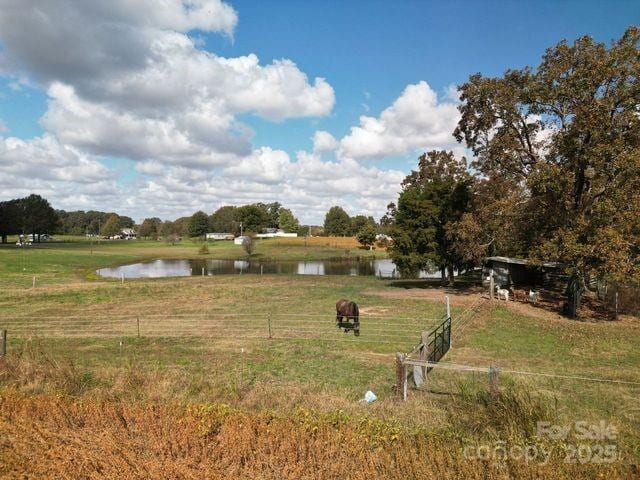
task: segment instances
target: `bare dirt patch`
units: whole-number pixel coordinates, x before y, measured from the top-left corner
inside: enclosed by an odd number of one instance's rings
[[[459,290],[451,288],[441,287],[443,288],[408,288],[365,290],[362,294],[394,299],[412,299],[442,302],[445,295],[449,296],[452,303],[459,306],[470,306],[476,302],[481,295],[482,290],[478,288],[471,288],[463,290]]]

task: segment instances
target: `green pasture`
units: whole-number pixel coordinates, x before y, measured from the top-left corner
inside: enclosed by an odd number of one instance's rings
[[[173,247],[162,242],[138,241],[134,242],[108,242],[92,247],[86,242],[49,244],[23,250],[10,245],[0,248],[0,329],[8,325],[8,354],[0,370],[0,386],[29,392],[186,403],[219,401],[257,409],[288,409],[300,406],[321,409],[366,410],[376,415],[409,423],[444,425],[465,423],[465,435],[485,435],[484,427],[470,423],[475,408],[487,408],[479,393],[487,390],[487,380],[484,374],[439,370],[430,373],[427,386],[411,393],[408,403],[400,405],[394,401],[395,351],[407,352],[419,341],[420,331],[432,327],[445,314],[444,295],[450,295],[454,322],[453,348],[445,358],[445,362],[486,367],[493,363],[506,370],[640,382],[640,323],[630,316],[616,322],[577,322],[531,307],[520,309],[487,301],[469,321],[469,308],[480,297],[470,288],[444,289],[426,282],[404,282],[365,277],[333,276],[223,275],[204,277],[129,280],[123,284],[96,278],[91,272],[100,267],[151,258],[198,258],[199,243],[184,242]],[[639,386],[501,373],[500,387],[525,392],[532,402],[543,402],[550,421],[566,422],[607,420],[621,431],[621,441],[630,453],[640,446]],[[368,254],[358,249],[295,246],[285,248],[264,241],[255,252],[268,258],[322,258]],[[341,333],[335,326],[334,302],[343,297],[355,300],[361,307],[361,337]],[[210,243],[209,257],[236,258],[243,254],[238,246]],[[371,388],[381,400],[367,408],[358,401]],[[267,319],[272,316],[274,339],[267,338]],[[31,276],[39,278],[36,288],[31,288]],[[141,337],[136,334],[136,319],[141,323]]]

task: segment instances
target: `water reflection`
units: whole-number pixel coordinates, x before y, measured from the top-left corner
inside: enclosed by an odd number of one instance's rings
[[[390,259],[364,260],[282,261],[191,259],[159,259],[150,261],[110,268],[103,268],[96,271],[100,276],[108,278],[121,278],[124,274],[124,278],[150,278],[230,274],[274,274],[376,276],[384,278],[399,278],[400,276],[395,265]],[[440,273],[420,272],[420,278],[440,278]]]

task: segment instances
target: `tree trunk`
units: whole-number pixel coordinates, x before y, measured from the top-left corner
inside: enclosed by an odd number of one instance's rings
[[[2,243],[5,244],[7,243],[7,234],[2,234]]]
[[[445,265],[440,267],[441,274],[441,278],[442,284],[445,284],[446,282],[447,274]]]
[[[454,269],[453,265],[449,265],[448,268],[448,281],[449,285],[454,285]]]
[[[569,281],[566,292],[567,301],[564,307],[564,313],[571,318],[578,318],[578,311],[583,294],[585,290],[584,282],[581,276],[577,275],[573,275]]]

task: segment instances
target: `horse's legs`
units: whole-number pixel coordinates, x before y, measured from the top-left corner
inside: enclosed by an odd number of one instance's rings
[[[340,326],[340,322],[342,321],[343,316],[338,313],[336,316],[336,325],[339,329]]]

